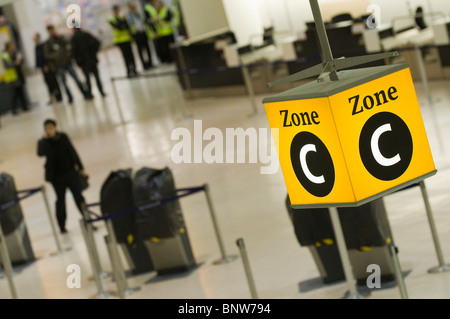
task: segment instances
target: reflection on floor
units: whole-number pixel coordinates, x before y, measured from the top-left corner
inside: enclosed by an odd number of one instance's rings
[[[256,96],[259,112],[253,115],[251,99],[241,96],[185,100],[175,76],[154,77],[109,81],[124,74],[119,54],[114,50],[101,55],[100,66],[107,97],[102,98],[94,86],[95,100],[85,102],[70,81],[76,99],[73,105],[65,103],[47,105],[48,97],[40,74],[30,76],[27,85],[30,99],[37,104],[32,111],[14,116],[4,114],[0,131],[0,171],[13,175],[19,191],[45,185],[52,210],[55,197],[50,185],[44,183],[43,159],[36,156],[36,141],[42,134],[42,122],[49,117],[56,118],[61,129],[70,135],[82,158],[90,177],[90,187],[84,193],[88,203],[98,203],[100,187],[110,172],[119,169],[149,167],[160,168],[171,167],[178,188],[209,185],[224,249],[222,253],[204,195],[199,193],[181,199],[182,208],[197,266],[187,273],[159,276],[155,271],[134,275],[127,271],[126,285],[131,289],[125,298],[165,299],[170,298],[205,298],[210,299],[251,298],[242,258],[236,240],[240,238],[244,240],[251,271],[259,298],[282,299],[341,299],[350,288],[345,280],[330,284],[324,284],[308,248],[299,245],[284,204],[286,189],[281,171],[271,174],[260,174],[260,169],[268,162],[215,164],[201,163],[175,164],[170,153],[175,142],[171,137],[175,128],[186,128],[194,133],[194,120],[202,120],[202,129],[217,128],[223,133],[228,128],[269,128],[261,102],[263,96]],[[100,297],[100,292],[94,277],[79,222],[80,217],[69,192],[67,196],[68,213],[67,234],[57,236],[63,250],[59,253],[42,196],[38,193],[21,202],[36,261],[14,268],[13,279],[19,298],[48,299],[58,298],[81,299]],[[419,188],[412,188],[384,198],[409,298],[450,298],[450,272],[428,273],[429,269],[439,264],[424,205]],[[449,80],[429,83],[435,100],[431,106],[420,82],[416,87],[438,173],[425,181],[445,262],[450,259],[450,218],[447,210],[450,206],[450,140],[445,138],[450,131]],[[111,277],[112,268],[105,242],[106,228],[104,222],[97,222],[98,229],[94,234],[102,270],[101,286],[107,298],[117,298],[117,284]],[[359,288],[371,299],[400,299],[401,295],[397,285],[391,282],[378,289]],[[78,265],[81,273],[81,288],[68,288],[67,281],[72,272],[69,265]],[[0,298],[11,298],[8,282],[3,273],[0,279]],[[171,66],[163,65],[149,72],[163,72],[171,70]],[[229,262],[214,263],[232,255]],[[121,256],[125,269],[127,264]]]

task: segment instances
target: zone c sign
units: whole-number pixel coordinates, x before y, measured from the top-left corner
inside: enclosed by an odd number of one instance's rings
[[[401,64],[338,72],[339,80],[335,82],[311,82],[268,98],[263,101],[271,128],[279,128],[279,141],[276,145],[281,166],[292,206],[296,208],[308,207],[351,206],[358,206],[419,181],[436,173],[433,160],[409,68],[406,64]]]

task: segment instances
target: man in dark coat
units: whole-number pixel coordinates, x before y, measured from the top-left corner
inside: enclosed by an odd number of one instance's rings
[[[97,66],[98,62],[97,54],[100,48],[101,43],[99,39],[95,37],[90,33],[79,28],[75,28],[71,41],[72,53],[73,60],[74,59],[83,72],[86,80],[87,92],[86,91],[87,96],[92,97],[92,89],[90,77],[93,74],[100,94],[104,97],[105,95]]]
[[[83,215],[85,200],[82,194],[82,187],[79,175],[87,177],[80,159],[76,151],[67,134],[58,131],[56,121],[48,118],[44,123],[44,135],[38,142],[37,155],[46,157],[45,170],[45,179],[52,184],[57,197],[56,204],[56,214],[57,220],[61,233],[66,233],[65,223],[66,221],[66,204],[65,199],[66,189],[69,188],[72,194],[79,211]]]

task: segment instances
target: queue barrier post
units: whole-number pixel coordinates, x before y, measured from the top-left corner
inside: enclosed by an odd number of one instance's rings
[[[80,227],[83,238],[85,242],[88,254],[89,260],[92,270],[97,290],[97,295],[90,298],[91,299],[105,299],[112,295],[105,291],[103,287],[102,281],[99,275],[100,271],[97,267],[97,263],[93,260],[95,260],[92,243],[90,238],[89,238],[87,225],[83,217],[80,221]]]
[[[120,119],[120,123],[122,124],[126,123],[125,122],[121,106],[120,101],[115,83],[116,79],[115,78],[111,78],[110,80],[113,91],[114,98],[116,102],[117,107]]]
[[[209,186],[210,185],[206,184],[203,186],[208,206],[212,221],[216,236],[220,251],[221,255],[221,258],[213,262],[213,264],[219,264],[228,263],[233,261],[238,257],[233,255],[231,256],[227,256],[220,231],[217,220],[214,208],[212,202],[209,189]]]
[[[236,243],[240,251],[242,260],[243,261],[244,269],[246,274],[247,280],[252,298],[253,299],[258,299],[258,297],[254,281],[249,262],[247,252],[245,246],[244,240],[242,238],[238,238],[240,239],[237,239]]]
[[[193,97],[192,88],[189,77],[190,74],[196,74],[214,72],[222,72],[228,70],[240,69],[242,73],[244,84],[252,105],[252,116],[256,115],[259,113],[257,104],[255,100],[255,96],[252,81],[249,72],[249,68],[267,65],[280,64],[280,62],[258,62],[246,64],[242,63],[236,66],[226,66],[202,68],[192,68],[188,69],[184,63],[182,52],[179,52],[181,65],[181,69],[175,71],[171,71],[154,73],[142,73],[135,77],[130,78],[125,76],[119,77],[111,77],[110,79],[114,97],[119,113],[121,124],[125,124],[125,122],[120,101],[115,82],[121,80],[132,80],[146,78],[168,76],[181,76],[185,82],[188,99],[192,99]],[[320,60],[320,56],[315,56],[306,58],[304,57],[291,60],[282,61],[281,63],[302,62],[307,62],[315,60]],[[187,119],[191,117],[187,112],[184,101],[180,105],[180,109],[184,119]],[[180,49],[178,45],[177,49]]]
[[[22,200],[38,192],[41,192],[43,196],[44,202],[46,209],[47,215],[52,232],[57,248],[57,253],[50,253],[53,255],[58,253],[62,253],[71,249],[69,248],[64,250],[61,246],[59,239],[57,235],[53,217],[52,216],[50,206],[48,200],[45,186],[40,186],[42,187],[32,189],[22,190],[18,190],[16,194],[27,193],[21,197],[17,197],[16,199],[4,204],[0,206],[0,211],[10,207],[17,204]]]
[[[439,127],[436,116],[436,113],[434,109],[434,103],[430,88],[429,89],[429,84],[424,62],[423,59],[422,52],[419,46],[415,44],[414,48],[414,52],[415,52],[419,70],[422,81],[427,98],[431,113],[434,126],[437,132],[438,141],[442,152],[444,152],[444,147]]]
[[[102,268],[94,235],[94,228],[92,223],[87,223],[86,226],[87,234],[90,244],[91,242],[92,251],[93,263],[94,261],[96,267],[95,268],[98,272],[98,276],[102,279],[104,279],[110,276],[108,273],[103,271]],[[82,205],[83,216],[85,221],[88,221],[90,218],[86,203]]]
[[[46,189],[45,185],[41,186],[41,190],[45,205],[48,219],[49,219],[49,225],[50,223],[52,233],[56,244],[57,250],[57,252],[50,254],[52,255],[61,254],[65,252],[66,251],[70,250],[70,248],[63,250],[57,234],[54,219],[51,212],[50,206],[48,200]]]
[[[101,284],[100,276],[101,268],[93,234],[92,223],[103,219],[106,223],[108,234],[104,239],[107,246],[108,252],[113,269],[114,277],[118,290],[118,294],[121,299],[134,292],[140,289],[139,287],[135,288],[129,288],[127,284],[125,272],[118,249],[118,245],[111,219],[128,214],[134,213],[140,210],[156,207],[166,203],[192,194],[203,190],[205,193],[214,228],[219,245],[222,258],[212,263],[216,264],[227,263],[235,260],[238,256],[227,256],[225,251],[217,221],[209,192],[209,188],[206,183],[204,186],[185,189],[178,189],[175,193],[185,191],[185,193],[160,200],[147,203],[126,211],[100,217],[93,219],[89,219],[89,213],[87,208],[98,204],[93,204],[85,205],[83,210],[85,219],[81,221],[81,227],[87,248],[89,257],[98,291],[97,298],[103,298],[109,294],[105,293]]]
[[[11,259],[9,254],[8,249],[1,225],[0,226],[0,254],[3,266],[8,282],[11,294],[13,299],[18,299],[18,296],[16,288],[14,283],[13,276],[13,269]]]
[[[118,248],[117,238],[116,238],[111,219],[109,217],[106,221],[106,225],[108,233],[105,237],[105,241],[107,244],[111,262],[113,268],[114,276],[114,280],[117,286],[119,296],[122,300],[128,295],[139,290],[139,287],[129,288],[124,268],[121,260],[120,255]]]

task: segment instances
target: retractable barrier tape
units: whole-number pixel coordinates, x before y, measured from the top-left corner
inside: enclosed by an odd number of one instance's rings
[[[135,77],[130,78],[126,76],[118,77],[113,77],[110,79],[114,81],[124,79],[128,80],[131,79],[136,79],[144,77],[154,77],[176,75],[181,75],[185,74],[192,75],[204,73],[219,72],[223,72],[228,70],[232,70],[239,69],[243,67],[251,68],[254,67],[258,67],[268,65],[274,65],[290,63],[299,63],[315,61],[320,61],[322,57],[318,56],[313,56],[311,57],[302,57],[297,59],[289,60],[278,60],[271,62],[258,62],[235,66],[227,66],[211,67],[195,68],[180,70],[166,72],[152,73],[142,73]]]
[[[27,190],[17,191],[18,194],[22,193],[26,193],[26,194],[22,196],[10,201],[0,205],[0,211],[3,211],[15,205],[21,201],[22,200],[29,197],[34,194],[42,190],[42,188],[35,188],[37,189],[33,189]]]
[[[174,192],[176,193],[185,192],[182,194],[173,196],[159,200],[140,205],[136,207],[130,209],[105,216],[100,217],[93,219],[85,220],[85,223],[91,223],[96,222],[101,220],[105,220],[117,218],[123,216],[134,213],[151,208],[157,207],[178,199],[201,191],[205,191],[206,186],[202,186],[198,187],[178,189]],[[99,203],[89,204],[88,203],[87,207],[97,206]]]

